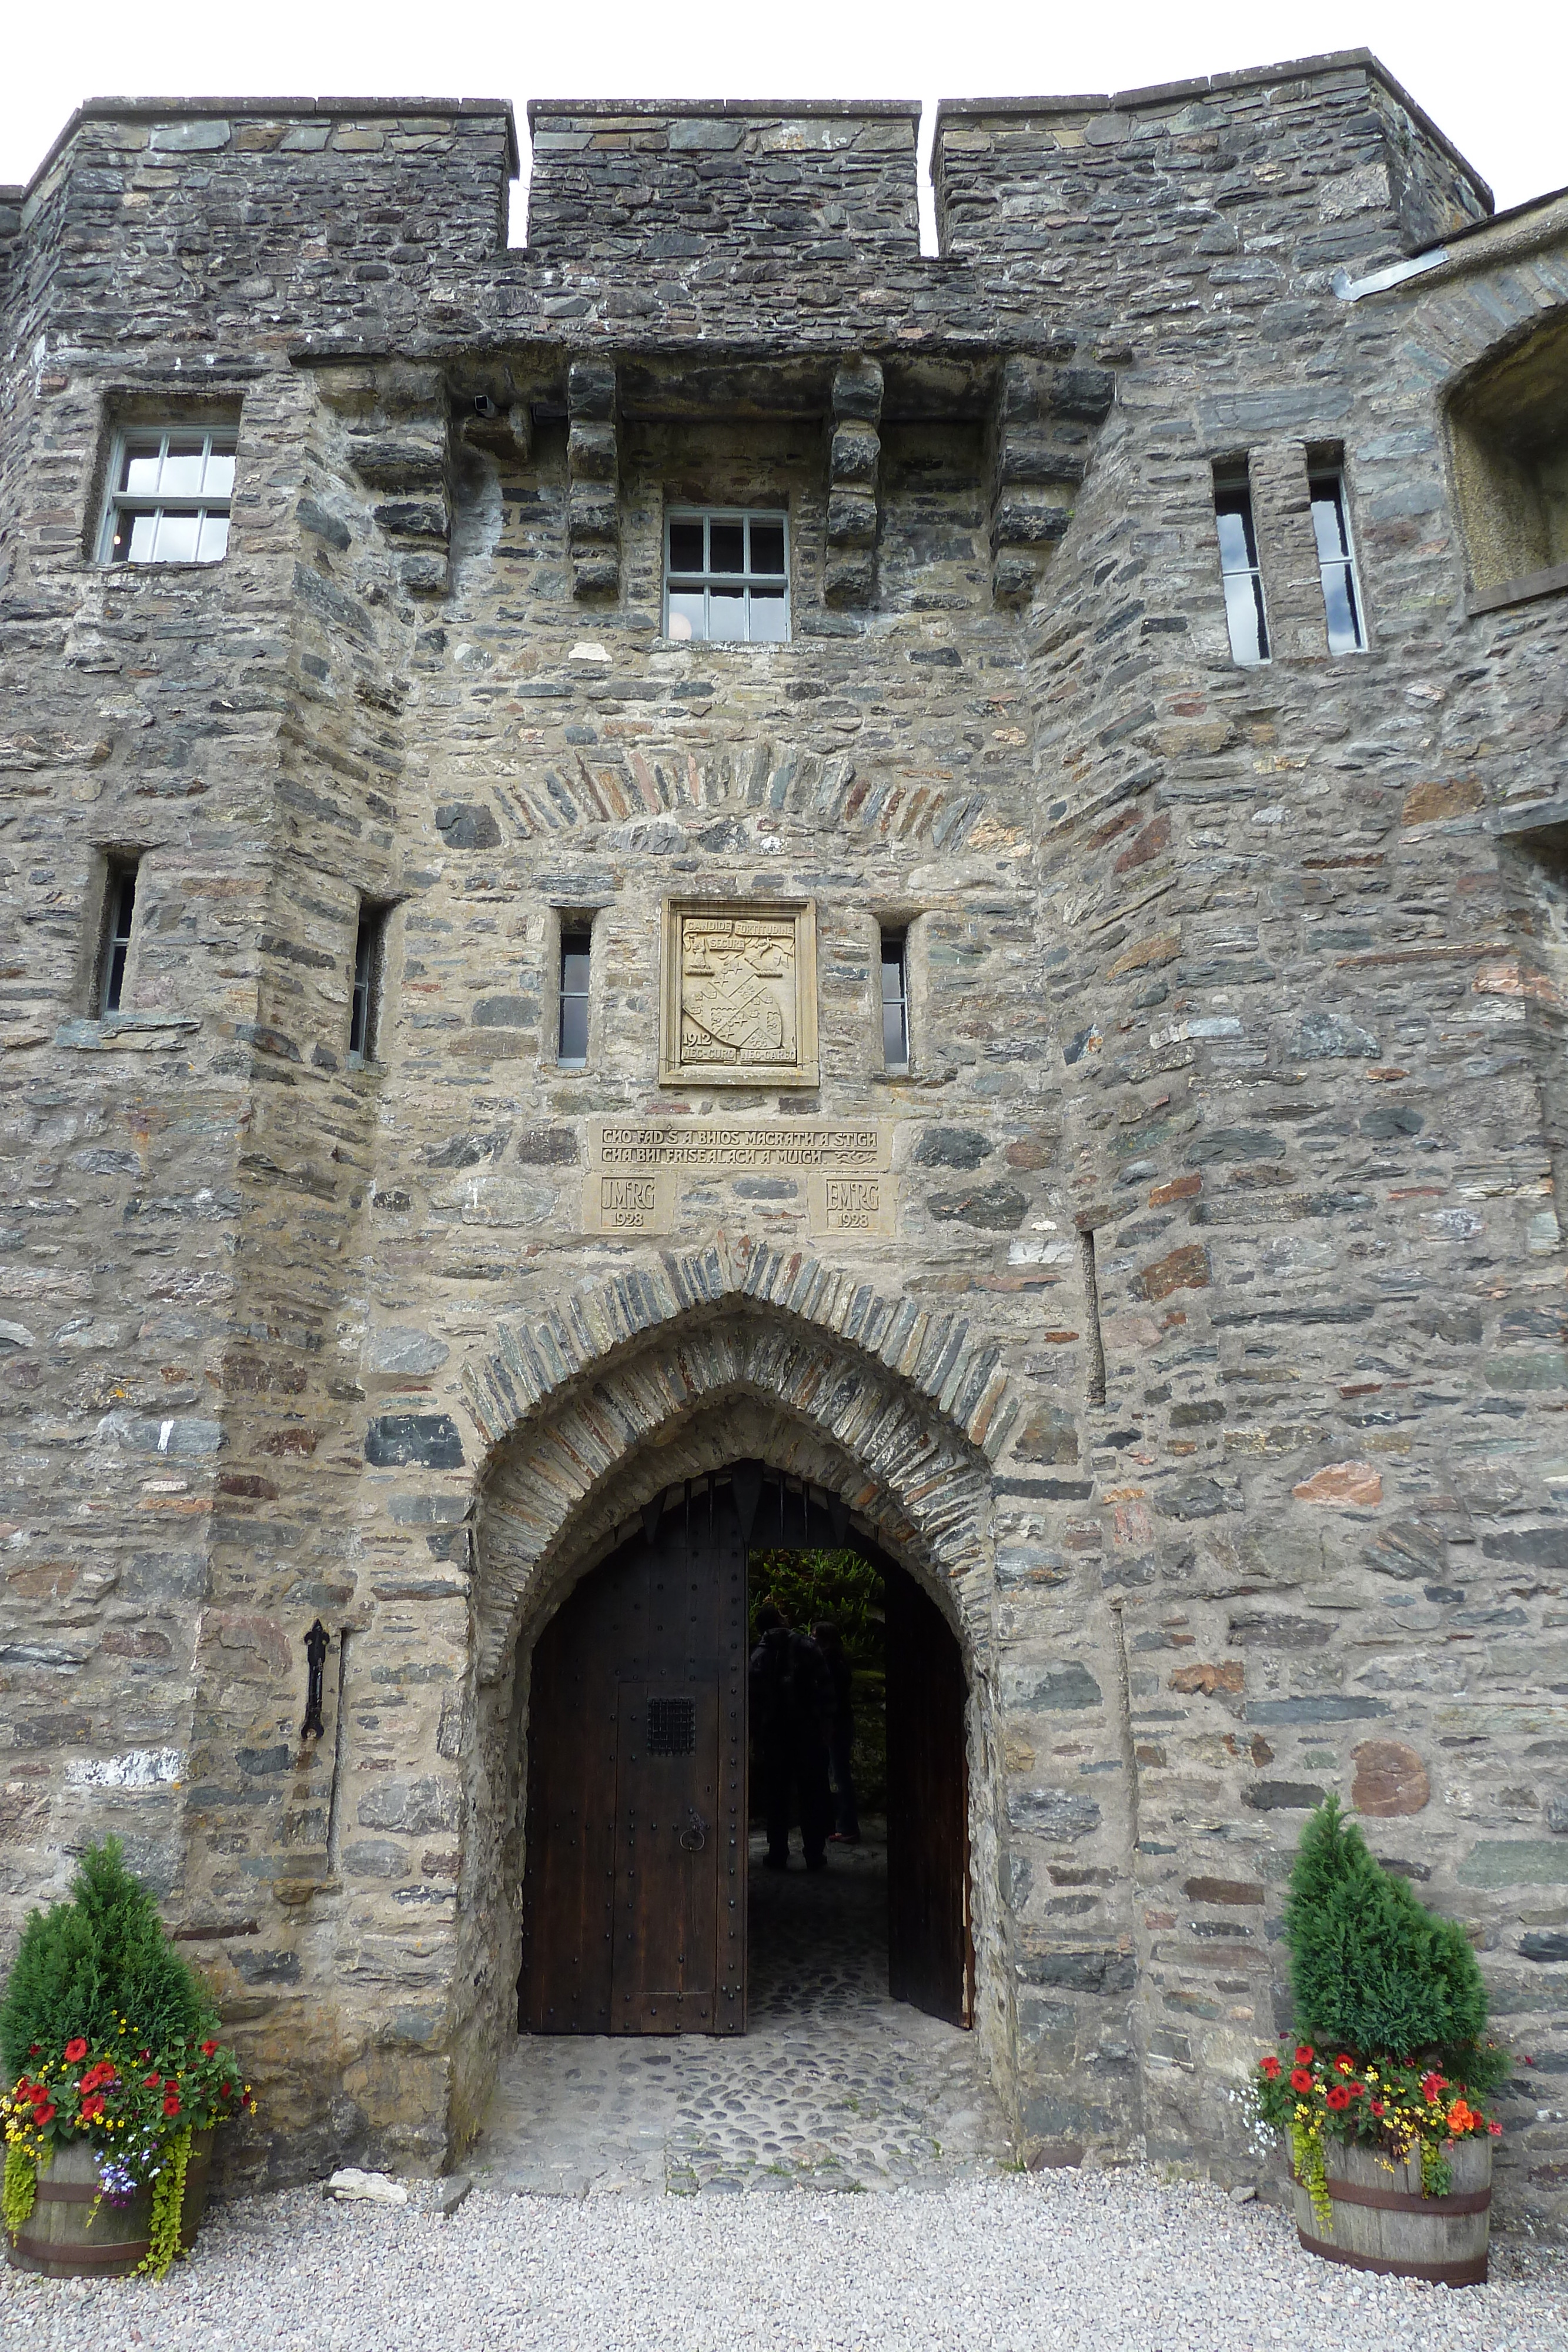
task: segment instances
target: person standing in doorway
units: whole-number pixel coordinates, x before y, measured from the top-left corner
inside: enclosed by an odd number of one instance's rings
[[[817,1870],[826,1866],[825,1842],[833,1815],[829,1784],[827,1735],[833,1701],[831,1679],[824,1654],[810,1634],[791,1630],[778,1605],[767,1601],[758,1608],[756,1622],[759,1638],[749,1663],[750,1710],[768,1843],[767,1867],[788,1868],[789,1830],[798,1811],[807,1869]]]
[[[829,1620],[814,1623],[811,1633],[826,1662],[833,1699],[826,1728],[835,1822],[831,1842],[858,1844],[861,1835],[852,1771],[853,1715],[852,1670],[835,1622]]]

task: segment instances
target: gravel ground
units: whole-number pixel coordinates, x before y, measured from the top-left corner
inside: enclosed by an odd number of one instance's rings
[[[476,2344],[538,2352],[818,2352],[920,2347],[922,2352],[1389,2352],[1389,2347],[1462,2346],[1465,2352],[1563,2352],[1568,2344],[1568,2252],[1513,2238],[1493,2246],[1493,2284],[1456,2293],[1331,2270],[1301,2253],[1283,2215],[1255,2203],[1236,2207],[1219,2191],[1132,2173],[1007,2176],[931,2189],[832,2196],[793,2189],[780,2195],[557,2199],[475,2193],[451,2220],[437,2219],[419,2186],[405,2209],[330,2205],[304,2189],[223,2207],[204,2228],[197,2254],[158,2288],[141,2282],[58,2283],[0,2273],[0,2342],[33,2352],[287,2348],[287,2352],[466,2352]]]

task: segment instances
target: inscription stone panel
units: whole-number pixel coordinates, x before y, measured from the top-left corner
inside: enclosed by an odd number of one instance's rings
[[[595,1168],[629,1174],[663,1170],[686,1170],[702,1173],[780,1170],[853,1174],[887,1170],[891,1149],[891,1122],[873,1118],[857,1121],[823,1120],[652,1121],[601,1119],[590,1124],[590,1154]]]
[[[814,908],[810,903],[758,905],[669,901],[664,909],[661,1010],[660,1083],[666,1085],[816,1086],[819,1082]]]
[[[893,1234],[896,1230],[897,1180],[885,1173],[864,1174],[810,1173],[808,1178],[808,1226],[812,1234]]]

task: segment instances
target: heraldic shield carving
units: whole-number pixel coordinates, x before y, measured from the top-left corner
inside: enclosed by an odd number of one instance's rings
[[[814,907],[809,902],[746,904],[670,901],[664,906],[660,1073],[662,1084],[815,1087],[819,1081]]]

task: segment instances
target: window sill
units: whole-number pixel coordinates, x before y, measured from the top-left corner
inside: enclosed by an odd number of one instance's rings
[[[101,1019],[71,1018],[58,1025],[54,1043],[60,1048],[92,1051],[151,1051],[181,1045],[183,1036],[200,1028],[197,1017],[117,1014]]]
[[[221,572],[228,560],[226,556],[206,562],[153,561],[110,563],[99,561],[94,567],[109,580],[142,581],[153,576],[209,576]]]
[[[1511,579],[1488,589],[1472,592],[1467,600],[1467,615],[1473,618],[1514,605],[1568,591],[1568,562]]]
[[[754,655],[776,652],[788,649],[792,642],[791,638],[751,641],[744,640],[656,636],[651,649],[657,652],[680,651],[706,656],[713,654],[735,654]]]

